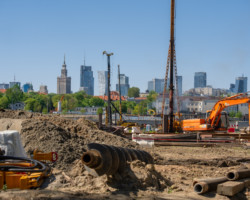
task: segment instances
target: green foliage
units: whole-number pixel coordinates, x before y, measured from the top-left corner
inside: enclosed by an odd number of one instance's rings
[[[32,98],[28,98],[25,102],[25,109],[24,107],[25,110],[34,111],[34,105],[36,101],[36,100]]]
[[[5,193],[7,190],[7,184],[4,184],[2,189]]]
[[[127,113],[132,114],[133,111],[136,105],[137,104],[133,101],[128,101],[127,103],[126,101]]]
[[[103,107],[102,109],[101,107],[97,109],[97,114],[103,114]]]
[[[147,95],[147,99],[148,103],[152,103],[153,102],[157,99],[158,93],[157,93],[154,91],[150,91],[148,97]]]
[[[20,102],[22,101],[24,96],[23,92],[18,85],[15,85],[11,88],[7,89],[5,95],[7,98],[10,104],[11,103],[15,103]]]
[[[240,118],[242,118],[243,115],[242,114],[239,110],[235,115],[235,117]]]
[[[85,105],[83,103],[86,98],[88,98],[88,96],[84,91],[80,91],[78,92],[77,92],[73,94],[72,94],[77,101],[77,107],[82,107]]]
[[[1,109],[5,109],[8,108],[8,107],[10,103],[7,97],[6,96],[2,96],[4,97],[0,98],[0,107]]]
[[[65,94],[64,97],[63,101],[62,102],[62,110],[67,110],[65,111],[74,110],[78,103],[77,104],[77,100],[73,95],[69,94]]]
[[[229,113],[229,117],[235,117],[236,113],[234,111],[230,111]]]
[[[140,91],[140,89],[136,87],[131,87],[133,88],[129,88],[128,92],[128,96],[131,97],[139,97]]]
[[[147,102],[145,101],[143,101],[141,102],[135,106],[133,112],[132,113],[136,115],[146,115],[147,113]]]
[[[5,94],[1,93],[0,94],[0,108],[9,108],[9,105],[12,103],[22,102],[24,98],[24,95],[22,91],[18,85],[17,85],[13,86],[13,87],[6,90]]]
[[[86,109],[83,108],[79,111],[83,114],[86,112]]]
[[[48,112],[48,110],[45,106],[42,111],[43,114],[47,114]]]
[[[104,100],[103,100],[98,97],[93,97],[89,99],[89,106],[104,106]]]

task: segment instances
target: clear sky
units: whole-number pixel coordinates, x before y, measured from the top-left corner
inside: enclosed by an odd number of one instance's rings
[[[154,78],[164,78],[170,34],[170,0],[0,0],[0,83],[13,81],[14,77],[23,84],[27,82],[32,82],[36,91],[42,83],[48,86],[49,92],[56,92],[57,76],[59,76],[65,52],[68,74],[72,79],[72,92],[79,91],[80,79],[80,66],[84,61],[84,54],[86,58],[86,64],[93,67],[95,82],[95,94],[98,95],[98,80],[97,71],[107,70],[107,58],[101,54],[104,50],[115,53],[111,58],[112,69],[111,82],[113,91],[117,82],[117,65],[120,64],[121,72],[129,76],[130,86],[139,87],[143,93],[147,88],[147,82]],[[207,84],[211,85],[216,88],[229,88],[229,83],[234,83],[236,77],[244,75],[250,78],[250,0],[176,0],[176,47],[178,74],[183,76],[183,91],[193,87],[194,73],[201,71],[207,72]],[[248,90],[250,90],[250,80],[248,80]]]

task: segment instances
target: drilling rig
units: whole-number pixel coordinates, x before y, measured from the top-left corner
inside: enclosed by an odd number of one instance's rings
[[[168,76],[168,72],[170,67],[170,73],[169,78],[170,76],[169,89],[169,125],[168,132],[175,132],[176,127],[175,129],[174,122],[176,125],[174,118],[175,118],[174,111],[174,94],[177,98],[177,112],[179,116],[180,110],[178,94],[178,90],[177,71],[176,59],[175,44],[175,39],[174,35],[175,25],[175,0],[171,0],[171,18],[170,37],[170,41],[167,61],[165,78],[163,95],[162,104],[162,114],[163,120],[162,124],[165,124],[164,119],[165,102],[167,90]],[[175,72],[176,89],[176,93],[174,93],[174,78],[174,74]]]

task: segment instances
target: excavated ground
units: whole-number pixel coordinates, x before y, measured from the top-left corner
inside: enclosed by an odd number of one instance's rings
[[[148,165],[139,161],[134,161],[129,164],[131,169],[127,173],[123,175],[123,179],[115,181],[106,176],[96,177],[90,176],[84,168],[80,161],[81,155],[87,148],[87,144],[93,142],[117,146],[141,149],[142,147],[127,139],[102,131],[98,130],[96,124],[83,118],[78,120],[63,119],[58,115],[44,115],[20,111],[0,110],[0,130],[19,130],[25,151],[29,152],[37,148],[44,151],[58,151],[59,159],[53,166],[53,175],[43,184],[42,188],[34,190],[9,190],[0,192],[0,199],[89,199],[230,199],[212,193],[200,196],[193,192],[192,184],[193,178],[216,177],[223,176],[230,170],[239,168],[243,166],[250,168],[250,149],[244,149],[240,147],[233,146],[197,147],[177,147],[173,146],[167,147],[156,147],[143,149],[152,154],[155,160],[155,165]],[[247,190],[237,195],[231,199],[250,199],[250,195]]]

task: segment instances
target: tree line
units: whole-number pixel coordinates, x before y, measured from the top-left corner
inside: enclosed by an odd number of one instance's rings
[[[108,105],[103,99],[89,95],[87,95],[84,91],[80,91],[75,93],[69,94],[57,94],[51,93],[46,95],[35,92],[24,93],[17,84],[14,87],[7,89],[5,93],[0,93],[0,108],[4,109],[8,109],[11,104],[17,103],[22,101],[25,105],[24,109],[29,111],[43,113],[47,113],[51,112],[56,111],[58,102],[62,99],[61,106],[63,112],[74,111],[78,107],[83,107],[82,112],[84,112],[84,107],[90,107],[94,106],[99,107],[104,107]],[[122,113],[132,114],[137,115],[147,115],[148,109],[152,109],[152,103],[157,97],[157,93],[151,91],[147,99],[138,103],[134,101],[122,101],[121,108],[122,106]],[[140,92],[139,88],[132,87],[129,91],[129,97],[138,97]],[[115,107],[119,110],[119,101],[114,101],[113,103]],[[115,108],[112,108],[112,111],[115,112]]]

